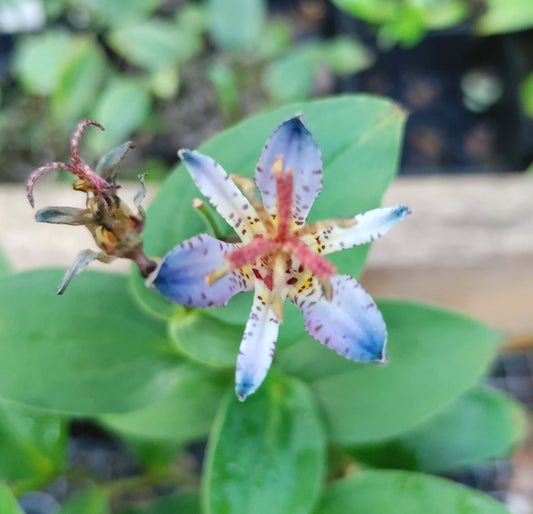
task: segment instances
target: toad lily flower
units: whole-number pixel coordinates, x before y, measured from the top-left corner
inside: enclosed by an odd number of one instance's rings
[[[195,151],[181,150],[179,154],[198,188],[226,221],[235,229],[243,243],[235,244],[220,241],[206,234],[191,238],[169,252],[149,280],[150,284],[168,299],[188,307],[224,306],[236,293],[254,289],[255,293],[251,313],[245,329],[237,360],[236,375],[236,395],[242,400],[256,391],[264,379],[272,362],[285,298],[294,302],[303,314],[307,331],[318,341],[347,359],[358,361],[386,363],[386,328],[382,316],[372,299],[353,278],[341,274],[323,255],[372,241],[380,237],[410,212],[403,206],[373,210],[348,219],[335,219],[304,225],[309,211],[322,186],[322,161],[320,151],[301,117],[297,116],[285,122],[274,132],[265,146],[255,171],[255,184],[247,178],[228,175],[220,165],[210,158]],[[261,193],[262,203],[255,194],[255,185]]]
[[[83,225],[87,227],[101,251],[83,250],[76,258],[73,264],[66,274],[56,294],[63,294],[71,279],[83,270],[91,262],[96,259],[102,262],[110,262],[118,257],[130,259],[137,264],[143,276],[147,276],[156,268],[156,263],[146,257],[143,251],[143,242],[140,234],[144,226],[145,214],[141,204],[145,196],[144,175],[139,176],[142,186],[134,200],[138,213],[133,213],[121,200],[117,194],[118,187],[115,183],[115,174],[130,148],[134,148],[133,143],[127,142],[109,152],[100,159],[95,172],[83,162],[78,153],[79,141],[86,127],[91,124],[103,130],[102,126],[95,121],[84,119],[79,124],[73,136],[71,144],[72,164],[57,162],[48,163],[34,171],[27,182],[27,193],[30,204],[34,206],[33,190],[37,180],[49,171],[59,169],[68,171],[78,177],[72,187],[87,194],[86,209],[68,207],[48,207],[38,211],[35,218],[39,222],[73,225]]]

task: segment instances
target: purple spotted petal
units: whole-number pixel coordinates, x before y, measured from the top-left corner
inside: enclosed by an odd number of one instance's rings
[[[409,207],[400,205],[394,207],[384,208],[380,208],[368,211],[355,217],[357,224],[351,227],[340,227],[332,223],[330,227],[323,228],[315,234],[309,234],[303,237],[303,240],[312,248],[316,247],[320,248],[320,253],[327,254],[371,242],[381,237],[386,233],[410,213]]]
[[[354,279],[345,275],[335,275],[331,280],[333,295],[331,302],[327,300],[317,285],[309,296],[297,295],[293,300],[304,316],[306,329],[315,339],[345,358],[356,361],[386,363],[386,342],[387,336],[386,327],[382,316],[372,299]]]
[[[200,308],[214,306],[224,306],[237,293],[248,290],[253,286],[253,282],[237,271],[228,273],[212,285],[206,285],[205,278],[208,274],[224,266],[224,256],[236,248],[236,245],[222,242],[206,234],[202,234],[192,238],[177,246],[166,255],[161,264],[149,281],[148,285],[155,288],[165,297],[174,302],[184,306]]]
[[[264,380],[272,362],[277,340],[280,322],[275,313],[269,300],[271,293],[262,281],[256,281],[255,297],[249,319],[247,323],[239,351],[236,370],[236,393],[241,402],[256,391]]]
[[[259,219],[257,213],[248,200],[242,193],[223,168],[213,159],[195,151],[187,150],[180,150],[179,154],[196,185],[209,202],[215,207],[218,212],[236,231],[244,242],[252,241],[254,233],[258,233],[258,226],[255,220]]]
[[[293,219],[298,225],[302,225],[305,221],[313,203],[322,188],[322,160],[320,151],[312,136],[303,123],[301,116],[296,116],[283,123],[273,133],[264,148],[256,168],[255,179],[256,184],[261,193],[266,210],[271,214],[277,213],[276,181],[272,173],[272,166],[276,157],[284,155],[284,170],[292,169],[294,177],[294,195],[292,209]]]

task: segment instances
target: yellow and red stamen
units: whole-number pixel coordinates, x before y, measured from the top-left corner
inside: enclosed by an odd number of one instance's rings
[[[300,261],[300,268],[306,268],[322,282],[326,291],[330,291],[329,284],[330,278],[339,272],[333,264],[307,246],[301,238],[301,233],[307,233],[304,228],[294,229],[292,212],[294,188],[293,181],[293,173],[291,169],[283,171],[283,156],[279,156],[273,163],[272,172],[275,178],[278,206],[278,212],[272,218],[268,217],[269,223],[265,223],[266,235],[259,234],[249,243],[240,247],[227,255],[225,259],[227,266],[210,274],[205,280],[210,285],[223,276],[226,272],[240,269],[246,266],[252,266],[254,276],[264,282],[270,290],[292,284],[290,276],[287,280],[285,276],[291,274],[291,258],[294,257]],[[239,186],[245,185],[245,181],[240,181]],[[253,193],[247,186],[248,193]],[[268,272],[264,273],[265,267]]]

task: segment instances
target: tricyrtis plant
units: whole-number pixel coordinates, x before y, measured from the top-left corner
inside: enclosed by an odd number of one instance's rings
[[[242,241],[240,245],[225,243],[203,234],[183,242],[168,254],[151,280],[151,284],[167,298],[189,307],[224,306],[237,293],[254,289],[254,299],[250,316],[245,328],[236,367],[236,393],[240,400],[255,392],[264,379],[271,364],[283,315],[283,303],[287,297],[302,311],[307,330],[316,339],[346,358],[357,361],[386,362],[386,328],[382,317],[374,302],[355,280],[348,276],[339,274],[337,269],[324,255],[372,241],[385,233],[409,212],[408,207],[377,209],[355,217],[334,219],[305,224],[309,212],[322,187],[322,160],[319,148],[299,115],[285,122],[274,132],[265,146],[256,168],[255,183],[244,177],[230,177],[221,166],[210,158],[197,152],[182,150],[180,155],[196,184],[220,214],[237,232]],[[255,195],[255,184],[261,192],[262,201]]]
[[[67,440],[65,424],[72,417],[90,419],[123,440],[146,469],[133,479],[95,483],[71,502],[105,513],[109,500],[131,498],[130,491],[149,484],[171,486],[177,491],[152,507],[139,506],[134,512],[241,513],[245,512],[295,514],[433,512],[438,505],[443,511],[479,514],[504,513],[504,507],[486,496],[424,473],[444,472],[504,454],[521,439],[525,428],[523,410],[503,394],[478,385],[503,338],[478,322],[437,308],[401,301],[373,301],[355,280],[364,265],[369,241],[381,236],[408,213],[406,207],[378,208],[397,167],[404,118],[402,110],[388,101],[364,96],[347,96],[289,106],[248,120],[224,132],[196,150],[182,151],[183,162],[164,184],[146,214],[125,209],[113,176],[129,145],[110,153],[93,173],[78,157],[76,137],[72,164],[54,165],[76,174],[75,187],[88,195],[87,209],[47,208],[37,216],[46,220],[73,221],[89,228],[104,256],[133,258],[123,247],[165,257],[145,282],[154,262],[134,254],[138,267],[130,277],[87,270],[70,284],[67,296],[54,296],[53,289],[65,272],[47,269],[15,274],[0,261],[0,450],[0,475],[11,487],[0,487],[0,501],[18,514],[10,490],[18,495],[72,472],[65,460]],[[202,477],[185,470],[177,456],[193,442],[208,443]],[[237,393],[244,403],[235,396],[234,371],[237,355]],[[195,199],[198,187],[208,201]],[[356,360],[387,362],[386,367]],[[260,158],[253,183],[252,175],[258,154]],[[255,195],[255,183],[261,194],[261,202]],[[264,149],[263,143],[278,125]],[[399,230],[388,236],[402,238]]]

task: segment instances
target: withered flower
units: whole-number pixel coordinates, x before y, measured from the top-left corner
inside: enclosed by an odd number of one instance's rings
[[[82,161],[78,153],[78,147],[81,136],[88,125],[93,125],[104,130],[100,123],[84,118],[78,125],[71,142],[72,164],[57,162],[48,163],[34,171],[27,181],[27,194],[30,204],[34,207],[33,189],[38,178],[51,170],[60,169],[68,171],[77,177],[73,185],[74,190],[86,192],[87,197],[85,209],[69,207],[49,207],[39,210],[36,214],[36,221],[55,224],[84,225],[89,230],[100,250],[99,252],[88,249],[80,252],[65,276],[56,294],[63,294],[71,279],[82,271],[94,260],[108,263],[117,258],[126,258],[136,263],[142,275],[146,277],[155,269],[156,263],[144,254],[141,234],[145,221],[145,213],[141,204],[145,196],[144,175],[140,175],[141,188],[134,198],[134,202],[137,212],[135,213],[121,200],[117,193],[119,186],[114,182],[117,172],[128,151],[135,146],[129,141],[113,149],[103,156],[98,163],[95,171]]]

